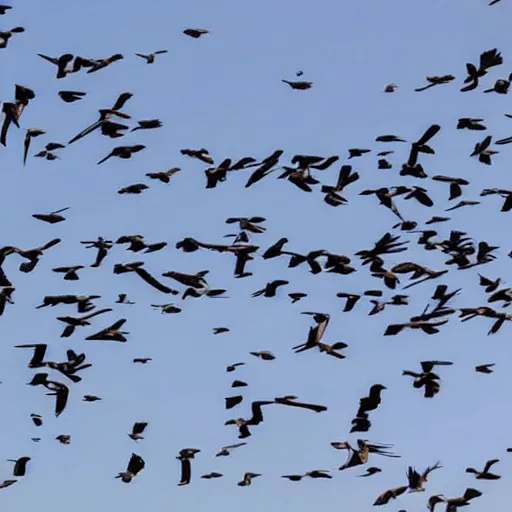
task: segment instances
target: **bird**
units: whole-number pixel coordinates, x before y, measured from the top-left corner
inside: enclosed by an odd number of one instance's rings
[[[494,372],[493,366],[494,368],[495,364],[496,363],[489,363],[491,364],[487,364],[479,365],[475,367],[475,371],[481,373],[490,374]]]
[[[99,165],[114,156],[118,157],[122,159],[130,159],[132,155],[141,151],[146,148],[144,147],[146,146],[139,144],[131,146],[118,146],[113,149],[108,155],[96,163]]]
[[[112,341],[125,342],[128,340],[125,336],[128,332],[124,331],[120,331],[121,328],[127,320],[125,319],[120,319],[109,326],[96,333],[85,338],[86,340],[105,341]]]
[[[163,171],[151,173],[145,173],[147,174],[145,175],[151,179],[159,180],[163,183],[168,184],[173,176],[180,171],[181,171],[181,168],[174,167],[166,171]]]
[[[28,154],[28,153],[32,139],[39,136],[46,134],[46,131],[41,129],[35,128],[30,128],[26,130],[26,132],[24,142],[24,148],[23,163],[25,166]]]
[[[248,444],[245,442],[239,442],[241,443],[237,443],[230,445],[222,447],[220,451],[215,455],[216,457],[223,456],[227,456],[231,455],[231,450]]]
[[[178,486],[188,485],[191,480],[191,460],[194,459],[196,454],[201,451],[198,449],[182,449],[179,454],[176,458],[181,461],[181,477]]]
[[[266,361],[270,361],[276,359],[276,358],[272,352],[268,351],[261,351],[257,352],[250,352],[250,354],[261,359]]]
[[[281,81],[289,85],[292,89],[299,90],[307,90],[313,87],[313,82],[305,81],[292,81],[284,80],[284,79]]]
[[[132,452],[126,471],[118,473],[118,475],[114,478],[120,478],[125,483],[129,483],[143,470],[145,466],[145,462],[142,457]]]
[[[242,487],[245,486],[250,486],[252,483],[253,478],[255,478],[260,476],[262,475],[258,473],[246,472],[244,475],[242,480],[237,483],[237,485]]]
[[[152,358],[134,358],[133,361],[133,363],[147,364],[150,361],[152,361]]]
[[[10,462],[14,462],[13,475],[13,476],[17,477],[21,477],[25,476],[28,462],[31,461],[31,458],[27,456],[24,456],[14,460],[9,459],[8,461]]]
[[[52,224],[56,224],[67,219],[63,216],[59,214],[70,209],[70,207],[66,207],[46,214],[32,214],[32,217],[38,220]]]
[[[66,103],[71,103],[82,100],[86,95],[86,93],[81,91],[70,91],[64,90],[66,91],[60,91],[58,92],[58,96]]]
[[[264,288],[253,293],[252,297],[264,296],[265,297],[275,297],[276,295],[277,288],[285,285],[289,284],[289,281],[283,280],[275,280],[268,283]]]
[[[59,79],[65,78],[70,71],[68,68],[68,64],[72,62],[74,58],[73,54],[66,53],[58,57],[50,57],[46,55],[42,54],[38,54],[38,56],[51,63],[57,66],[57,71],[56,78]]]
[[[362,477],[366,477],[371,476],[380,472],[382,472],[382,470],[380,468],[376,467],[369,467],[368,469],[367,467],[366,473],[357,476]]]
[[[212,31],[205,29],[194,29],[188,28],[183,31],[184,34],[196,39],[200,38],[203,35],[212,33],[210,32]]]
[[[427,482],[429,474],[433,471],[442,467],[438,463],[433,466],[428,466],[422,474],[418,473],[413,467],[409,466],[407,473],[409,492],[419,492],[425,490],[423,486]]]
[[[160,50],[147,54],[142,54],[136,53],[136,56],[140,57],[145,60],[147,64],[151,64],[154,63],[156,55],[168,53],[168,50]]]
[[[129,437],[135,441],[137,441],[145,438],[140,435],[144,432],[148,424],[147,422],[137,422],[133,425],[131,433],[128,434]]]
[[[432,371],[435,366],[446,366],[454,364],[448,361],[421,361],[422,373],[413,372],[408,370],[403,370],[402,375],[412,376],[415,379],[413,385],[416,388],[424,388],[424,396],[427,398],[432,398],[440,391],[440,385],[439,383],[440,377]]]
[[[471,467],[466,468],[465,472],[474,474],[477,480],[496,480],[501,478],[501,476],[490,472],[491,467],[499,461],[499,459],[493,459],[486,462],[484,469],[482,471],[478,471]]]
[[[376,500],[373,505],[378,506],[387,504],[390,500],[395,499],[406,492],[409,486],[401,486],[399,487],[387,490],[380,495]]]
[[[80,279],[79,278],[77,272],[79,270],[85,268],[83,265],[74,265],[76,266],[71,266],[59,267],[53,268],[52,271],[58,273],[63,273],[64,275],[64,280],[71,280],[75,281]]]

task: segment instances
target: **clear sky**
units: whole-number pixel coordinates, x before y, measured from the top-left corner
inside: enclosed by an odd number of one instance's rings
[[[413,184],[428,187],[436,206],[427,209],[413,201],[397,200],[404,217],[423,223],[448,208],[448,185],[398,176],[410,145],[375,143],[376,136],[392,133],[413,142],[434,122],[443,127],[432,143],[437,155],[421,157],[427,173],[462,177],[470,181],[463,198],[477,201],[482,188],[512,188],[507,146],[502,146],[490,168],[469,157],[474,145],[488,133],[498,139],[512,135],[510,97],[481,92],[510,73],[512,3],[506,0],[488,8],[486,0],[351,2],[195,0],[176,2],[23,0],[0,19],[0,28],[25,27],[0,54],[0,100],[12,101],[15,82],[33,88],[37,95],[20,118],[22,130],[10,129],[7,148],[0,147],[0,243],[28,249],[59,236],[64,242],[48,251],[32,274],[18,272],[19,258],[10,256],[4,268],[16,287],[14,302],[0,319],[0,389],[3,417],[0,426],[3,459],[32,456],[26,478],[0,493],[2,510],[23,512],[36,506],[43,512],[206,510],[275,509],[367,512],[381,491],[404,484],[408,464],[422,469],[440,460],[444,468],[431,474],[425,493],[405,495],[385,508],[392,510],[422,511],[430,494],[460,495],[471,485],[485,494],[471,503],[472,512],[503,509],[512,475],[509,398],[510,325],[488,338],[489,320],[479,319],[461,324],[455,315],[436,337],[408,331],[396,337],[382,338],[385,327],[422,312],[437,282],[410,289],[410,305],[367,317],[370,305],[363,299],[351,313],[344,313],[336,292],[359,292],[384,286],[364,268],[349,276],[309,273],[305,266],[287,269],[287,258],[251,261],[252,278],[233,279],[233,256],[200,251],[188,255],[173,248],[186,235],[211,243],[228,243],[222,237],[237,230],[224,222],[230,216],[264,216],[267,232],[250,240],[265,249],[284,235],[290,240],[287,249],[303,253],[322,248],[352,257],[357,250],[368,248],[395,224],[395,218],[373,198],[357,195],[366,188]],[[362,178],[345,193],[350,205],[333,208],[324,203],[318,186],[310,195],[273,175],[246,190],[247,172],[233,173],[214,190],[205,190],[204,164],[181,156],[180,148],[204,148],[215,158],[264,157],[281,148],[285,165],[294,154],[340,155],[340,162],[316,177],[333,185],[351,147],[371,148],[373,152],[351,162]],[[476,272],[510,282],[510,215],[500,212],[501,199],[486,196],[481,205],[454,211],[451,222],[434,226],[443,240],[453,228],[500,247],[496,262],[475,270],[452,270],[442,282],[464,291],[454,302],[456,307],[480,306],[487,301]],[[49,142],[63,143],[97,119],[97,109],[109,107],[125,90],[135,94],[123,109],[135,119],[161,118],[161,130],[137,131],[116,142],[96,133],[58,152],[61,159],[52,162],[30,157],[22,167],[24,129],[43,128],[48,134],[33,140],[32,155]],[[13,348],[17,343],[48,343],[48,359],[64,360],[67,348],[84,351],[93,366],[82,373],[82,382],[71,385],[69,405],[60,418],[53,415],[54,402],[42,389],[25,386],[35,372],[27,368],[31,352]],[[162,315],[150,307],[170,300],[132,274],[113,275],[113,264],[141,260],[155,277],[171,270],[193,273],[208,268],[210,285],[228,290],[229,299],[186,299],[179,315]],[[224,427],[226,419],[250,415],[250,402],[288,394],[329,407],[320,414],[273,405],[264,411],[266,422],[255,428],[248,444],[224,459],[213,457],[220,447],[237,441],[236,427]],[[66,282],[52,267],[93,263],[96,251],[84,249],[79,241],[138,233],[151,242],[168,241],[167,249],[150,255],[133,254],[116,245],[100,268],[85,268],[78,282]],[[69,339],[59,339],[62,326],[54,317],[76,313],[72,306],[34,310],[44,296],[67,293],[102,295],[98,305],[115,309]],[[401,459],[371,458],[384,472],[367,479],[358,478],[359,468],[337,472],[346,456],[329,443],[360,438],[393,445]],[[305,340],[311,320],[302,311],[319,311],[332,314],[324,341],[348,343],[343,362],[312,351],[297,355],[290,348]],[[55,68],[36,54],[58,56],[67,52],[96,59],[122,52],[124,60],[94,74],[78,73],[56,81]],[[429,401],[400,372],[418,369],[423,359],[453,360],[454,366],[440,369],[443,389]],[[467,62],[477,62],[481,52],[497,47],[504,55],[504,65],[491,70],[478,91],[459,93]],[[368,434],[348,434],[360,399],[375,382],[388,386]],[[447,256],[418,247],[415,234],[409,234],[410,251],[385,258],[389,265],[412,260],[440,270]],[[84,337],[120,318],[127,318],[128,343],[85,342]],[[181,466],[175,457],[186,446],[203,450],[192,463],[192,484],[177,488]],[[128,486],[113,477],[125,468],[133,450],[146,460],[146,469]],[[111,159],[100,167],[95,164],[118,144],[145,144],[146,149],[129,160]],[[499,482],[477,482],[463,468],[478,467],[497,457]],[[233,378],[248,381],[243,403],[229,412],[223,409]],[[334,479],[288,482],[279,475],[331,468]],[[251,298],[251,293],[278,277],[291,282],[273,298]],[[420,93],[412,91],[425,83],[425,75],[455,74],[456,82]],[[489,129],[487,133],[455,130],[458,117],[483,117]],[[49,226],[30,216],[70,206],[65,222]],[[144,173],[182,167],[169,185],[146,180]],[[294,91],[280,80],[293,80],[298,69],[315,85],[308,91]],[[56,94],[63,89],[88,92],[83,101],[65,105]],[[118,196],[119,188],[140,181],[151,187],[140,196]],[[134,421],[149,421],[144,440],[135,443],[127,435]],[[394,149],[391,170],[377,170],[377,150]],[[211,29],[212,33],[195,41],[181,33],[186,27]],[[263,474],[248,489],[236,485],[245,471]],[[169,49],[150,66],[133,54]],[[271,350],[278,358],[268,363],[248,355],[255,350]],[[475,364],[497,363],[493,375],[475,374]],[[287,292],[304,291],[309,297],[291,306]],[[12,462],[0,462],[0,480],[12,476]],[[136,302],[135,306],[113,304],[120,292]],[[198,477],[213,470],[225,476],[209,482]],[[30,413],[44,415],[43,427],[32,426]],[[248,364],[228,374],[224,367],[239,360]],[[389,81],[400,87],[393,95],[380,92]],[[153,357],[147,366],[131,364],[133,357]],[[53,439],[59,434],[72,434],[68,447]],[[229,326],[228,334],[212,336],[212,327]],[[99,395],[103,401],[82,403],[83,394]]]

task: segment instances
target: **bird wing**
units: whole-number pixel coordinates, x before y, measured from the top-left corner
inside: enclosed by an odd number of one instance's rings
[[[487,462],[484,468],[483,473],[487,473],[493,465],[500,461],[498,460],[500,459],[494,459],[487,461]]]
[[[191,463],[189,459],[187,458],[181,458],[181,476],[180,481],[178,485],[186,485],[190,482],[191,476]]]

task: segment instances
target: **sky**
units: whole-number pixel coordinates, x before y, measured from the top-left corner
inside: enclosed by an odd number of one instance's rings
[[[436,206],[430,208],[398,199],[402,214],[420,224],[450,207],[446,184],[400,177],[398,171],[407,158],[409,144],[374,142],[378,135],[394,134],[412,142],[434,122],[443,128],[431,143],[437,154],[421,157],[426,173],[462,177],[471,182],[462,198],[477,201],[482,188],[512,188],[505,145],[489,167],[468,156],[486,133],[455,130],[459,117],[482,117],[495,139],[511,136],[509,96],[460,91],[467,62],[477,62],[481,52],[498,47],[505,61],[482,80],[486,88],[510,73],[512,3],[504,0],[490,8],[485,0],[354,2],[191,0],[184,2],[98,0],[46,3],[23,0],[0,19],[0,29],[25,26],[0,53],[0,100],[11,101],[16,83],[33,87],[36,95],[0,150],[0,243],[29,249],[59,236],[63,242],[46,253],[33,273],[19,273],[17,257],[10,257],[3,268],[16,287],[14,302],[0,319],[0,397],[3,413],[0,429],[2,459],[31,456],[26,477],[0,492],[2,507],[12,512],[22,512],[36,506],[43,512],[106,510],[203,510],[214,507],[225,511],[288,508],[301,512],[313,509],[368,511],[381,491],[406,484],[405,471],[409,465],[422,469],[439,461],[444,468],[431,474],[424,493],[407,494],[386,506],[386,510],[424,511],[429,495],[461,496],[468,486],[484,493],[470,504],[472,512],[500,509],[508,494],[507,480],[512,479],[509,397],[510,324],[493,336],[486,336],[490,323],[484,318],[461,324],[455,314],[436,337],[413,331],[383,338],[385,327],[421,313],[439,281],[410,289],[410,305],[367,317],[370,306],[364,299],[348,314],[335,293],[381,288],[386,298],[393,295],[352,255],[371,246],[395,224],[395,218],[371,196],[358,196],[362,189],[411,184],[428,187]],[[324,203],[318,186],[310,195],[273,175],[246,189],[247,172],[233,173],[215,189],[205,189],[204,163],[180,155],[182,148],[207,148],[216,162],[248,156],[261,159],[282,148],[284,165],[296,154],[340,155],[340,162],[317,176],[323,184],[333,184],[352,147],[371,148],[373,153],[349,161],[362,178],[347,190],[348,205],[334,208]],[[263,251],[281,237],[289,238],[288,250],[304,253],[320,248],[349,256],[358,271],[348,276],[309,273],[305,266],[288,270],[286,257],[264,261],[259,255],[250,264],[251,278],[233,279],[234,257],[202,251],[187,254],[173,248],[185,236],[212,243],[228,243],[223,236],[237,231],[228,216],[265,216],[267,232],[250,238]],[[442,240],[454,229],[499,247],[495,263],[462,272],[453,268],[441,282],[462,290],[453,303],[457,307],[475,307],[487,303],[477,273],[510,282],[510,213],[501,213],[501,198],[484,197],[481,205],[452,211],[451,222],[434,226]],[[65,144],[126,90],[134,94],[124,109],[134,120],[160,118],[162,129],[131,133],[118,142],[95,133],[60,151],[56,162],[31,157],[23,168],[23,139],[26,128],[43,128],[48,134],[33,140],[31,155],[52,141]],[[26,386],[35,372],[27,367],[31,352],[13,347],[23,343],[48,343],[47,358],[63,361],[67,348],[85,352],[92,367],[83,371],[81,383],[71,384],[69,406],[57,419],[43,389]],[[193,273],[207,268],[210,285],[227,290],[228,299],[185,299],[180,315],[164,315],[150,307],[170,300],[132,274],[114,275],[113,264],[140,260],[155,277],[170,270]],[[84,249],[80,241],[140,233],[150,242],[168,241],[166,250],[149,255],[133,254],[116,245],[100,268],[84,268],[77,282],[66,282],[52,267],[93,263],[96,251]],[[273,405],[264,410],[265,422],[254,429],[248,444],[224,458],[213,456],[221,447],[238,441],[236,428],[223,425],[230,418],[250,416],[250,402],[291,394],[329,408],[320,414]],[[61,339],[57,316],[76,314],[72,306],[35,310],[45,294],[98,294],[97,305],[115,309],[69,339]],[[332,449],[330,442],[361,439],[394,445],[398,459],[373,457],[369,463],[384,470],[371,478],[357,478],[359,468],[338,472],[346,453]],[[311,351],[296,355],[291,348],[305,340],[312,320],[303,311],[320,311],[332,315],[324,341],[348,343],[343,361]],[[67,53],[96,59],[122,52],[124,59],[97,73],[55,78],[55,67],[37,56]],[[431,358],[455,362],[441,371],[442,390],[433,400],[427,400],[401,372]],[[360,400],[376,382],[386,386],[381,407],[373,413],[370,433],[348,434]],[[410,251],[385,258],[388,266],[413,260],[439,271],[447,257],[416,245],[417,234],[405,234]],[[85,342],[84,337],[120,318],[127,318],[128,343]],[[189,447],[202,449],[192,464],[192,484],[179,488],[179,450]],[[144,457],[147,466],[129,486],[113,478],[127,466],[132,451]],[[147,148],[129,160],[111,159],[100,167],[95,164],[118,144],[144,144]],[[481,482],[463,471],[468,466],[480,467],[495,457],[501,482]],[[229,412],[223,408],[234,378],[248,381],[242,404]],[[290,482],[279,476],[316,469],[332,469],[333,479]],[[291,281],[275,298],[251,298],[251,294],[275,278]],[[417,94],[427,75],[455,74],[454,83]],[[70,206],[64,222],[49,226],[30,216]],[[308,91],[294,91],[280,80],[293,80],[298,69],[315,85]],[[181,167],[169,185],[146,180],[144,174]],[[56,94],[62,89],[88,92],[82,101],[65,105]],[[134,421],[148,421],[145,439],[136,443],[127,436]],[[117,195],[117,189],[141,181],[151,187],[139,196]],[[378,170],[376,152],[393,148],[390,170]],[[181,33],[186,28],[207,28],[213,32],[196,40]],[[134,55],[167,49],[151,66]],[[262,473],[249,488],[236,485],[245,472]],[[270,349],[277,358],[267,363],[248,354]],[[494,375],[477,374],[475,364],[496,363]],[[0,460],[0,479],[12,477],[12,463]],[[306,292],[308,297],[292,306],[286,293]],[[118,293],[127,293],[135,306],[114,304]],[[35,428],[29,414],[42,414],[45,425]],[[198,477],[215,470],[225,477],[208,481]],[[240,360],[248,363],[229,374],[224,367]],[[133,357],[152,357],[148,366],[132,364]],[[393,95],[381,92],[390,81],[400,86]],[[54,439],[59,433],[72,435],[67,447]],[[228,326],[231,332],[213,337],[213,327]],[[102,397],[95,403],[81,402],[85,393]]]

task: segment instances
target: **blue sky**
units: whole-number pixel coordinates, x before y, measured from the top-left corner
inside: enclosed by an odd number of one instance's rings
[[[43,511],[120,509],[124,511],[221,508],[228,511],[286,507],[303,512],[321,504],[323,510],[367,511],[381,491],[404,484],[407,465],[423,468],[440,460],[444,468],[432,474],[424,495],[406,495],[386,509],[422,510],[430,494],[460,495],[471,485],[485,494],[470,505],[473,512],[496,509],[507,498],[507,479],[512,477],[507,390],[512,383],[508,369],[510,325],[488,338],[489,323],[482,319],[462,324],[455,317],[433,338],[414,331],[383,339],[385,327],[421,313],[437,282],[411,289],[410,305],[367,318],[370,306],[361,301],[352,313],[344,313],[336,292],[359,292],[382,285],[364,269],[349,276],[309,274],[306,268],[287,269],[287,258],[251,261],[252,278],[233,280],[234,257],[201,251],[187,255],[173,248],[186,235],[217,244],[234,228],[224,222],[230,216],[265,216],[267,232],[251,239],[264,249],[285,235],[290,241],[287,249],[300,252],[323,248],[347,255],[369,247],[396,222],[392,214],[358,192],[366,188],[418,183],[397,175],[409,145],[374,143],[376,136],[389,133],[414,141],[434,122],[443,127],[432,143],[437,153],[422,160],[427,173],[464,177],[471,182],[463,198],[477,200],[482,188],[511,188],[506,145],[489,168],[468,157],[482,133],[455,130],[458,117],[482,117],[497,140],[512,133],[508,96],[459,92],[467,62],[477,62],[482,51],[498,47],[506,62],[483,79],[485,88],[510,73],[509,23],[512,6],[505,0],[490,8],[485,0],[411,2],[391,0],[370,5],[353,2],[236,2],[232,0],[146,3],[91,0],[80,5],[56,0],[49,6],[26,0],[0,18],[1,29],[24,25],[1,53],[0,100],[11,101],[15,83],[31,86],[38,95],[21,116],[22,130],[10,129],[7,148],[0,148],[1,244],[29,248],[59,236],[64,242],[48,251],[33,274],[19,273],[15,256],[4,267],[16,287],[15,302],[0,319],[0,389],[4,418],[0,426],[4,458],[33,457],[26,478],[0,493],[5,510],[21,512],[37,505]],[[344,164],[350,147],[374,148],[373,153],[350,161],[362,179],[348,189],[349,206],[333,208],[325,204],[318,189],[308,195],[274,175],[246,190],[247,173],[232,174],[214,190],[205,190],[204,164],[181,156],[179,149],[207,147],[216,161],[250,155],[258,160],[281,148],[287,161],[295,154],[339,155]],[[59,152],[61,159],[53,162],[32,158],[22,167],[24,129],[43,128],[48,134],[32,141],[32,155],[50,141],[64,143],[88,125],[125,90],[135,94],[124,109],[135,119],[161,118],[163,129],[127,135],[120,143],[148,146],[130,160],[111,159],[100,167],[95,164],[118,143],[96,133]],[[53,416],[53,402],[41,389],[24,386],[34,372],[26,367],[31,353],[12,347],[35,341],[49,344],[48,358],[62,361],[68,348],[85,351],[93,367],[84,371],[82,383],[72,385],[69,407],[58,419]],[[113,264],[141,259],[155,276],[167,271],[194,272],[208,268],[210,285],[228,290],[229,300],[187,299],[180,315],[161,315],[149,305],[169,301],[132,274],[113,275]],[[482,274],[507,281],[511,265],[509,223],[498,198],[487,197],[480,206],[453,211],[451,223],[434,226],[444,239],[452,228],[500,247],[498,261],[479,269]],[[368,479],[355,478],[362,470],[334,471],[333,481],[288,482],[279,475],[319,469],[335,469],[346,460],[329,442],[360,438],[394,445],[401,459],[371,459],[384,472]],[[249,415],[251,401],[288,394],[329,407],[327,412],[318,414],[271,405],[247,445],[225,458],[213,457],[220,447],[237,441],[236,428],[223,426],[228,418]],[[114,307],[114,312],[94,320],[93,328],[62,341],[57,316],[75,313],[72,307],[35,310],[43,296],[68,293],[99,294],[101,307]],[[112,238],[141,232],[149,242],[169,241],[166,250],[141,257],[117,245],[99,269],[86,268],[78,282],[65,282],[51,267],[93,263],[94,250],[85,250],[79,242],[101,236]],[[332,314],[325,341],[348,343],[343,362],[315,353],[294,354],[291,347],[305,340],[311,320],[300,312],[310,310]],[[67,52],[96,59],[120,52],[126,58],[95,74],[73,74],[57,82],[54,67],[36,54],[56,56]],[[422,359],[452,359],[454,367],[441,368],[442,390],[431,402],[423,398],[400,371],[417,369]],[[372,428],[367,435],[348,435],[359,400],[377,382],[387,385],[381,408],[372,415]],[[452,270],[443,282],[464,291],[454,303],[458,308],[483,305],[486,299],[475,270]],[[422,223],[449,207],[447,185],[426,181],[436,206],[431,209],[398,200],[404,216]],[[127,318],[128,344],[85,342],[83,337],[119,318]],[[415,245],[416,235],[408,235],[410,252],[386,258],[389,265],[412,260],[440,270],[446,258]],[[118,196],[118,188],[145,180],[144,173],[182,167],[169,185],[147,181],[150,189],[139,196]],[[199,448],[191,485],[179,488],[178,450],[187,447]],[[479,468],[490,458],[498,458],[502,482],[476,482],[463,469],[469,465]],[[129,487],[113,477],[125,468],[133,450],[146,460],[146,468]],[[243,403],[231,412],[223,409],[233,378],[248,381]],[[457,82],[421,93],[412,91],[425,83],[425,75],[455,74]],[[249,295],[277,277],[291,281],[273,300]],[[48,226],[30,216],[69,206],[66,222]],[[310,91],[293,91],[280,80],[294,79],[297,69],[315,84]],[[134,421],[149,421],[146,438],[137,444],[126,436]],[[392,170],[378,171],[376,151],[395,148]],[[86,91],[83,101],[65,105],[56,94],[63,89]],[[246,470],[263,474],[250,489],[235,486]],[[181,34],[186,27],[210,29],[214,32],[196,41]],[[133,54],[169,49],[149,66]],[[278,359],[266,363],[247,354],[256,350],[272,350]],[[493,376],[474,373],[474,365],[497,362]],[[339,164],[318,176],[322,183],[334,184]],[[287,292],[304,291],[309,297],[291,306]],[[124,291],[137,305],[111,305]],[[0,461],[0,478],[10,478],[13,464]],[[45,426],[34,428],[29,413],[43,414]],[[53,439],[59,434],[72,434],[72,443],[65,447]],[[388,95],[380,92],[389,81],[399,84],[398,92]],[[209,482],[197,477],[213,470],[225,476]],[[226,374],[225,366],[240,360],[248,365]],[[132,365],[133,357],[153,357],[147,366]],[[212,327],[229,326],[230,333],[212,337]],[[99,403],[82,403],[84,393],[103,397]]]

